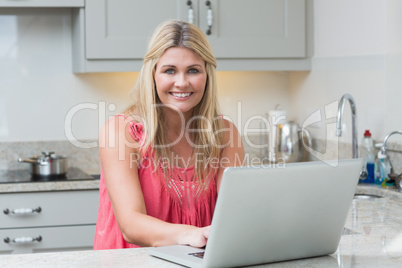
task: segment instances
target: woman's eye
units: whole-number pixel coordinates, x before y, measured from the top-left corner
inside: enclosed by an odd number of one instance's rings
[[[175,70],[173,69],[169,69],[165,70],[165,73],[170,74],[174,74],[175,72]]]
[[[189,73],[194,74],[199,72],[198,69],[192,68],[193,69],[189,69]]]

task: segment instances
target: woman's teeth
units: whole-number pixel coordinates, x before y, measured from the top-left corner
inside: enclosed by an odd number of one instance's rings
[[[173,96],[182,98],[187,97],[191,95],[191,93],[171,93]]]

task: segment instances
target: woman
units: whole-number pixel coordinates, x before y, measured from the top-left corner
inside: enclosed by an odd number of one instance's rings
[[[145,246],[158,246],[181,244],[203,247],[206,243],[223,172],[226,167],[240,165],[244,157],[244,151],[240,136],[235,126],[230,122],[223,119],[218,112],[216,94],[216,62],[207,39],[200,29],[193,25],[182,21],[170,20],[160,25],[152,36],[142,69],[134,87],[135,103],[121,115],[115,116],[106,122],[99,135],[101,170],[99,210],[95,238],[94,249],[109,249]]]

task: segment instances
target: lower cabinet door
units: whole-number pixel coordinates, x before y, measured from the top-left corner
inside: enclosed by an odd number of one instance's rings
[[[93,246],[95,230],[95,225],[83,225],[84,226],[48,227],[15,229],[6,229],[0,230],[0,254],[16,254],[25,253],[48,252],[73,251],[76,250],[91,250]]]
[[[84,191],[41,192],[25,193],[12,193],[0,194],[0,229],[29,228],[47,226],[74,226],[95,224],[97,218],[99,194],[99,190],[86,190]],[[25,210],[36,210],[32,213],[13,213],[13,211],[23,211]]]

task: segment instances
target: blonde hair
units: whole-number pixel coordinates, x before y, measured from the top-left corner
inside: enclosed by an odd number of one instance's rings
[[[204,177],[213,175],[216,171],[217,159],[219,159],[223,140],[223,136],[222,131],[223,123],[218,111],[216,76],[216,60],[213,55],[211,47],[205,35],[199,28],[192,24],[178,20],[169,20],[159,25],[155,31],[151,39],[148,47],[148,51],[145,55],[143,65],[133,89],[134,104],[128,109],[131,113],[135,112],[147,121],[147,124],[144,122],[144,133],[145,137],[141,146],[142,155],[152,148],[155,164],[161,159],[169,159],[168,155],[168,151],[165,146],[157,146],[167,144],[163,116],[161,109],[158,109],[155,104],[161,104],[157,94],[154,79],[156,65],[159,59],[169,47],[182,47],[189,48],[205,61],[206,65],[207,80],[204,94],[200,102],[194,109],[193,116],[197,117],[202,119],[192,121],[191,128],[204,130],[195,133],[192,142],[197,145],[192,154],[197,157],[202,157],[195,160],[195,176],[200,183]],[[162,169],[168,183],[167,173],[167,169],[164,165]],[[211,131],[204,131],[207,129]]]

